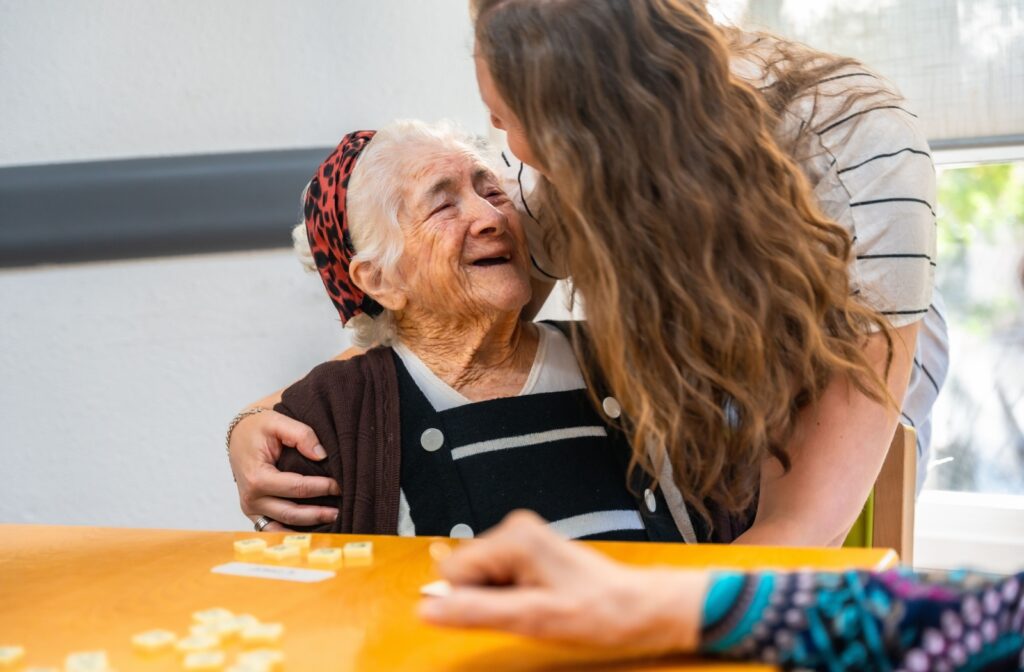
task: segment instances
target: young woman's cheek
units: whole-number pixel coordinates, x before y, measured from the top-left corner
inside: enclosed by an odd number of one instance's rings
[[[507,124],[506,137],[506,141],[511,151],[520,161],[533,168],[539,170],[537,163],[528,142],[524,132],[521,127],[515,124]]]

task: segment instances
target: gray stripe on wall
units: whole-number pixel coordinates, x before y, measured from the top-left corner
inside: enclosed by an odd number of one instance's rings
[[[298,221],[300,193],[319,163],[330,153],[330,148],[305,149],[89,162],[0,168],[0,267],[287,247],[290,243],[290,229]]]
[[[332,148],[320,148],[4,167],[0,169],[0,267],[5,267],[273,248],[290,246],[289,231],[298,218],[300,192],[317,166]],[[983,138],[932,139],[930,143],[933,150],[1015,145],[1024,143],[1024,134]]]

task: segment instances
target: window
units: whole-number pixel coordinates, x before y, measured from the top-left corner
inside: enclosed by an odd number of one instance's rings
[[[1017,0],[859,0],[708,0],[709,11],[719,20],[754,29],[764,29],[807,44],[824,51],[857,58],[893,81],[907,98],[910,108],[920,114],[920,121],[933,147],[970,143],[976,146],[979,139],[1003,144],[1024,142],[1024,4]]]
[[[951,350],[951,363],[945,386],[933,411],[933,460],[925,489],[1024,495],[1024,160],[985,163],[938,165],[938,264],[935,283],[945,299]]]
[[[945,300],[952,358],[944,387],[933,410],[932,463],[916,508],[915,564],[920,567],[946,569],[966,566],[1005,574],[1020,571],[1024,550],[1024,286],[1024,145],[934,151],[938,182],[938,258],[935,285]]]

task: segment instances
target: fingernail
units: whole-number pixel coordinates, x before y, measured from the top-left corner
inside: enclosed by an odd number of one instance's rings
[[[312,448],[314,455],[319,459],[324,459],[328,456],[325,450],[319,443]]]
[[[429,554],[435,562],[441,562],[447,558],[452,554],[452,548],[447,543],[441,542],[432,542],[428,548]]]
[[[443,604],[444,598],[436,597],[422,599],[418,606],[418,610],[421,617],[428,620],[432,620],[439,619],[443,613]]]

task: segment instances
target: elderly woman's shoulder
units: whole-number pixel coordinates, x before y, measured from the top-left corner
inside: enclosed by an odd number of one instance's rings
[[[315,404],[332,405],[358,399],[367,385],[372,385],[377,390],[382,391],[393,388],[396,378],[393,352],[390,348],[378,347],[344,360],[333,360],[317,365],[304,377],[284,390],[281,403],[296,410]]]

